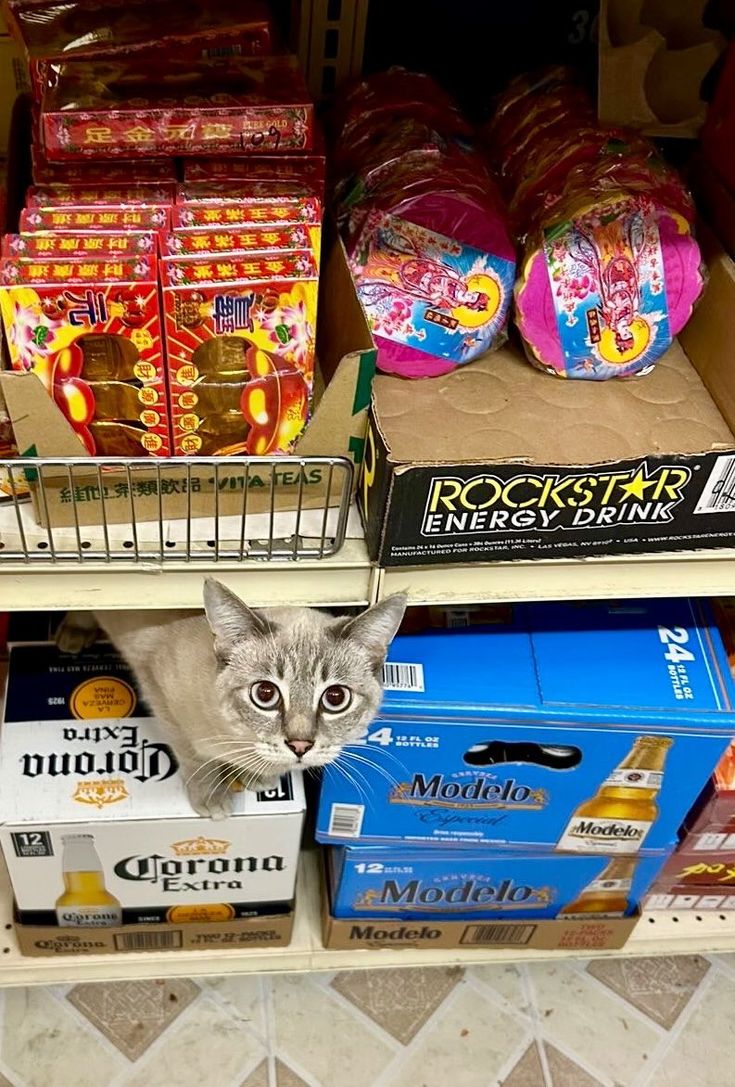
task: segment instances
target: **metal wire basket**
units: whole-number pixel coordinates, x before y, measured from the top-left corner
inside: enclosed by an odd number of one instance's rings
[[[345,541],[355,470],[347,457],[109,458],[25,458],[0,460],[0,562],[74,566],[96,563],[234,562],[247,560],[292,561],[329,557],[339,551]]]

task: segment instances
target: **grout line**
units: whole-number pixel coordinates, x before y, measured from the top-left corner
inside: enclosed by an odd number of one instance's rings
[[[549,1066],[542,1035],[540,1011],[537,1003],[535,989],[532,982],[528,968],[524,965],[519,968],[522,986],[527,1005],[529,1009],[529,1016],[532,1024],[533,1040],[539,1055],[545,1087],[554,1087],[553,1080]]]
[[[482,993],[483,997],[488,998],[501,1010],[519,1020],[522,1026],[528,1027],[529,1023],[533,1018],[521,974],[522,967],[513,964],[519,975],[519,985],[522,993],[526,999],[527,1010],[525,1011],[517,1007],[506,997],[493,988],[491,983],[475,975],[472,967],[468,968],[465,979],[470,987]],[[505,969],[502,965],[498,963],[497,969]]]
[[[395,1037],[372,1018],[358,1006],[330,986],[325,992],[329,999],[348,1012],[366,1027],[382,1042],[396,1054],[402,1050],[403,1046]]]
[[[692,1017],[712,986],[715,978],[718,974],[717,968],[713,965],[702,980],[677,1019],[674,1025],[656,1049],[655,1054],[646,1066],[636,1078],[631,1087],[646,1087],[676,1043],[688,1025]]]
[[[538,1043],[534,1036],[531,1028],[526,1023],[526,1033],[517,1047],[501,1067],[492,1085],[488,1084],[488,1087],[502,1087],[509,1075],[511,1074],[525,1054],[530,1048],[534,1048],[538,1051]]]
[[[636,1018],[646,1026],[651,1028],[663,1038],[667,1036],[668,1031],[645,1013],[636,1007],[624,997],[608,986],[593,975],[587,972],[586,968],[581,970],[577,969],[578,964],[572,963],[572,969],[606,996],[625,1009],[626,1013],[630,1011],[635,1019]]]
[[[260,975],[258,979],[263,1020],[265,1029],[266,1061],[268,1087],[278,1087],[276,1065],[276,1029],[275,1010],[271,978],[267,975]]]

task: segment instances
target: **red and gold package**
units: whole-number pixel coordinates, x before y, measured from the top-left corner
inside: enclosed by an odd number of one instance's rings
[[[315,197],[308,197],[298,208],[298,218],[294,206],[278,202],[241,204],[224,202],[181,204],[175,205],[171,210],[171,220],[174,233],[181,233],[203,228],[208,229],[223,227],[232,228],[247,228],[255,226],[282,227],[304,224],[308,232],[311,246],[318,263],[321,245],[321,202]]]
[[[101,207],[139,206],[148,207],[170,207],[176,198],[176,186],[172,183],[150,184],[137,184],[100,185],[94,186],[75,184],[32,186],[26,194],[26,208],[49,208],[90,206]]]
[[[77,208],[48,209],[24,208],[20,217],[20,233],[50,232],[55,233],[71,233],[109,231],[118,233],[128,231],[138,233],[153,232],[168,232],[170,228],[170,209],[152,207],[108,208]]]
[[[311,243],[308,227],[300,225],[288,225],[280,227],[256,226],[248,228],[226,228],[196,229],[170,234],[161,238],[161,247],[164,254],[172,256],[199,256],[203,254],[242,253],[251,253],[275,250],[296,250],[308,248]]]
[[[104,456],[169,455],[170,446],[156,261],[151,255],[129,259],[40,259],[36,261],[9,259],[0,260],[0,307],[12,369],[36,373],[90,454]]]
[[[2,241],[2,256],[33,260],[84,257],[94,259],[107,259],[111,257],[133,257],[140,254],[156,254],[157,236],[151,233],[127,233],[99,232],[83,234],[55,234],[31,233],[22,235],[6,234]]]
[[[157,57],[140,61],[80,61],[61,65],[53,86],[48,86],[44,95],[41,121],[46,157],[51,161],[94,157],[107,159],[217,153],[230,151],[284,153],[312,149],[314,108],[296,59],[288,56],[257,58],[232,57],[198,61],[194,64]]]
[[[175,203],[180,204],[206,203],[211,204],[215,203],[236,204],[246,206],[253,204],[271,204],[278,203],[293,209],[294,216],[299,219],[321,217],[321,208],[316,206],[316,197],[303,184],[292,181],[276,180],[271,179],[240,182],[236,182],[226,179],[211,179],[202,181],[186,182],[177,186]]]
[[[187,159],[184,163],[184,183],[213,180],[234,181],[293,181],[303,184],[318,196],[323,197],[326,173],[326,159],[323,151],[316,150],[302,154],[208,158]]]
[[[70,162],[61,164],[48,162],[39,144],[34,142],[32,146],[32,170],[34,183],[38,185],[82,185],[87,186],[129,184],[132,175],[136,183],[176,182],[176,172],[173,159],[162,159],[154,160],[136,159],[134,170],[129,163],[87,160],[77,163]]]
[[[291,452],[308,419],[312,394],[317,300],[317,269],[311,252],[305,251],[241,256],[229,255],[194,258],[165,258],[160,262],[174,450],[178,454],[230,455],[243,453],[259,455]]]

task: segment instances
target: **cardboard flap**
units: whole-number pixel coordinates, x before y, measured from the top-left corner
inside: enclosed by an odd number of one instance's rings
[[[21,456],[88,458],[88,452],[38,378],[34,373],[7,373],[0,373],[0,385],[12,423],[17,447]]]

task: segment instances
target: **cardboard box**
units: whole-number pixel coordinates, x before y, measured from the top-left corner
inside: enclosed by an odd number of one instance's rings
[[[695,138],[705,120],[707,105],[702,93],[703,83],[727,45],[724,35],[704,24],[705,5],[692,4],[690,0],[667,0],[663,3],[644,4],[627,0],[602,0],[599,21],[599,117],[604,123],[637,128],[651,136],[664,137]]]
[[[215,950],[230,948],[241,952],[247,948],[287,946],[291,940],[294,916],[292,911],[284,914],[243,918],[225,922],[212,921],[203,923],[134,925],[121,927],[82,929],[62,928],[14,923],[15,934],[21,953],[28,956],[47,956],[115,954],[140,951]]]
[[[452,921],[408,922],[388,919],[381,916],[357,919],[337,919],[330,915],[327,892],[323,896],[322,919],[322,941],[325,948],[336,950],[351,950],[357,947],[372,950],[381,948],[402,949],[430,948],[440,950],[479,950],[491,947],[522,948],[532,950],[587,950],[592,952],[623,947],[638,922],[638,915],[624,918],[603,920],[477,921]]]
[[[631,915],[637,911],[639,902],[659,874],[666,855],[645,852],[633,857],[616,857],[502,852],[484,848],[471,850],[433,849],[394,845],[387,847],[328,849],[327,866],[331,913],[338,918],[369,918],[384,917],[411,921],[552,919],[562,915],[566,920],[594,912],[597,920]]]
[[[313,413],[294,452],[301,456],[344,456],[359,464],[364,453],[366,420],[375,363],[375,349],[353,286],[342,244],[336,243],[323,263],[320,285],[323,300],[317,333],[318,370],[316,374]],[[0,373],[0,390],[4,392],[20,455],[86,457],[86,452],[54,402],[34,374]],[[186,493],[187,472],[183,467],[179,474],[172,468],[165,478],[165,517],[211,516],[214,484],[210,470],[193,469],[191,493]],[[305,509],[323,505],[330,471],[315,465],[304,479],[300,493],[299,480],[279,479],[276,509],[296,509],[300,496]],[[44,472],[49,518],[53,526],[74,526],[67,474]],[[76,509],[81,525],[100,524],[99,482],[92,467],[88,479],[77,469],[78,487]],[[219,470],[220,485],[219,510],[222,515],[241,515],[244,479],[240,469],[228,473],[225,460]],[[134,496],[138,520],[158,520],[159,502],[154,477],[144,478],[143,472],[135,475],[141,486]],[[256,512],[269,509],[269,476],[251,470],[248,509]],[[111,488],[105,495],[105,508],[109,523],[127,523],[130,516],[130,497]],[[34,514],[42,525],[47,520],[33,480]]]
[[[100,646],[73,657],[51,645],[12,649],[0,749],[0,836],[20,923],[65,927],[114,927],[126,923],[229,921],[238,917],[289,912],[294,895],[305,804],[302,776],[284,777],[278,788],[266,793],[234,792],[232,815],[217,821],[197,815],[190,806],[176,754],[137,694],[130,670],[111,646]]]
[[[732,314],[735,309],[735,263],[705,237],[711,253],[709,287],[685,331],[650,374],[634,380],[597,382],[561,381],[533,369],[514,347],[504,348],[444,377],[418,382],[380,375],[375,381],[360,499],[370,557],[383,566],[563,558],[731,547],[735,532],[735,495],[729,482],[735,470],[735,389],[731,368]]]
[[[362,744],[359,780],[353,783],[330,767],[325,768],[316,826],[318,841],[343,845],[402,842],[474,847],[483,842],[506,847],[608,854],[670,849],[683,819],[735,731],[732,683],[720,637],[703,603],[684,599],[573,605],[520,605],[507,625],[397,637],[390,648],[384,674],[384,705]],[[621,690],[620,662],[625,660],[625,683]]]

